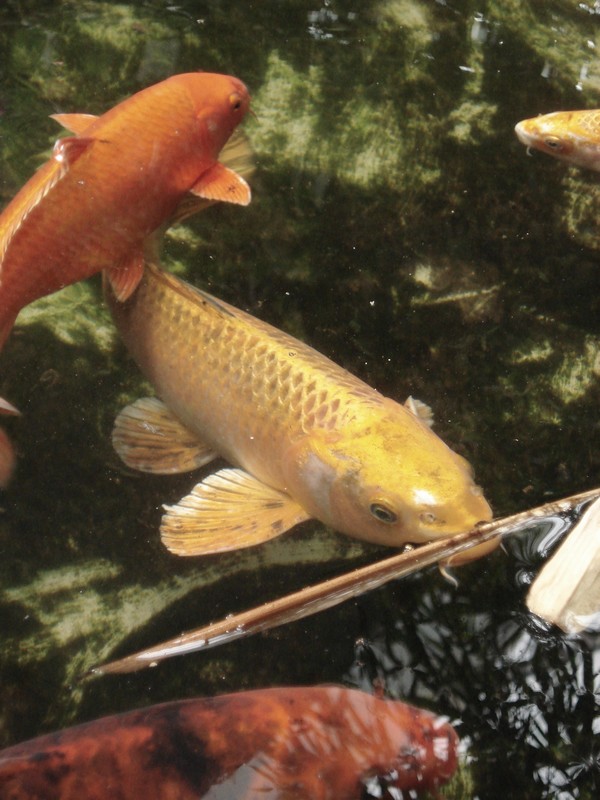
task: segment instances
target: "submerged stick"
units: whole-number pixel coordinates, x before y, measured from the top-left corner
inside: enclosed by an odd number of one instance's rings
[[[500,519],[481,524],[473,530],[402,553],[295,592],[284,597],[180,635],[145,650],[91,669],[88,674],[97,675],[127,673],[154,666],[168,658],[209,648],[304,618],[372,590],[392,580],[403,577],[457,555],[497,537],[502,537],[516,532],[543,518],[566,512],[587,501],[600,497],[600,487]]]

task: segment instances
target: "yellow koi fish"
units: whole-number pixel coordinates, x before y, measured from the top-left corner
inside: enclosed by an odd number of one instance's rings
[[[574,165],[600,172],[600,110],[580,110],[576,111],[557,112],[522,121],[516,125],[515,132],[520,141],[529,148],[536,149]]]
[[[433,433],[413,403],[407,408],[385,397],[302,342],[148,264],[138,289],[126,302],[118,302],[107,280],[104,285],[113,317],[131,353],[164,402],[146,397],[121,411],[113,432],[113,444],[126,465],[148,472],[164,474],[191,470],[221,456],[234,465],[208,476],[175,506],[167,507],[161,523],[161,539],[170,552],[190,556],[226,551],[267,541],[311,517],[340,531],[367,541],[393,546],[447,537],[491,518],[491,511],[466,462]],[[488,543],[468,558],[477,557],[492,548]]]

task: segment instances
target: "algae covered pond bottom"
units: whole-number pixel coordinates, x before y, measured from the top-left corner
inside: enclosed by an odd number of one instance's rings
[[[470,462],[497,516],[600,485],[598,406],[600,372],[598,178],[538,155],[529,159],[512,131],[518,121],[543,112],[599,106],[598,9],[591,3],[436,2],[432,0],[260,3],[7,2],[0,12],[0,189],[4,206],[49,155],[58,131],[50,113],[100,113],[146,85],[197,68],[236,75],[249,86],[254,114],[243,126],[257,155],[249,208],[216,206],[168,231],[161,256],[164,266],[204,289],[299,338],[401,403],[410,394],[433,407],[436,432]],[[180,559],[164,551],[157,534],[163,503],[177,502],[210,468],[192,476],[146,476],[124,467],[109,444],[113,420],[124,405],[151,392],[118,339],[94,278],[26,307],[0,356],[0,394],[21,408],[22,417],[5,421],[19,457],[14,480],[0,498],[0,745],[5,746],[68,725],[168,700],[280,685],[338,683],[369,689],[382,680],[389,695],[450,717],[463,741],[464,762],[446,797],[594,798],[600,787],[600,643],[596,632],[568,638],[527,613],[523,599],[534,576],[566,530],[565,520],[547,520],[484,560],[461,569],[456,588],[435,571],[417,575],[304,621],[206,653],[191,655],[135,675],[79,681],[86,669],[103,659],[114,658],[388,554],[312,523],[260,548],[203,559]]]

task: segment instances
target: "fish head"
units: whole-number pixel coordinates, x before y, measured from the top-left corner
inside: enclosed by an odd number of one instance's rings
[[[310,760],[319,779],[317,786],[326,785],[330,790],[328,797],[359,797],[357,783],[364,787],[361,797],[412,797],[426,790],[435,790],[448,781],[457,768],[459,740],[457,734],[448,721],[427,711],[401,702],[333,686],[313,689],[301,733],[290,744],[288,750],[294,757],[285,764],[296,768],[287,772],[298,786],[298,763],[305,763],[300,754],[307,751],[320,756]],[[315,718],[317,725],[308,724]],[[331,758],[333,753],[339,754],[338,758]]]
[[[374,700],[379,706],[377,717],[381,719],[387,710],[387,723],[384,729],[387,735],[382,742],[382,751],[386,744],[386,738],[389,743],[402,741],[408,731],[414,742],[413,749],[400,747],[396,748],[389,763],[389,767],[381,782],[383,786],[396,787],[401,793],[417,785],[419,790],[436,790],[450,779],[458,767],[459,737],[449,721],[424,710],[395,701],[381,699]]]
[[[516,136],[526,147],[535,149],[577,166],[596,170],[600,170],[600,111],[578,111],[556,112],[521,121],[515,127]]]
[[[479,522],[491,519],[492,513],[480,487],[475,484],[470,466],[414,415],[403,407],[390,401],[381,415],[358,426],[350,426],[335,438],[323,436],[306,456],[298,462],[305,489],[301,502],[310,513],[338,530],[361,539],[395,547],[410,543],[424,543],[470,530]]]
[[[241,80],[233,76],[199,72],[177,77],[185,79],[187,90],[192,102],[196,118],[201,127],[202,138],[212,144],[212,154],[216,157],[237,126],[242,120],[250,108],[250,96],[247,88]]]

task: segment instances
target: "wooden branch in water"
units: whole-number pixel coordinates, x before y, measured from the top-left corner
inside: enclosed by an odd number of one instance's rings
[[[95,675],[131,672],[153,666],[170,657],[206,649],[307,617],[379,587],[389,581],[403,577],[457,555],[493,539],[515,533],[546,517],[570,511],[584,502],[600,497],[600,487],[481,525],[470,531],[402,553],[298,591],[284,597],[180,635],[155,646],[118,660],[92,668],[88,674]]]

